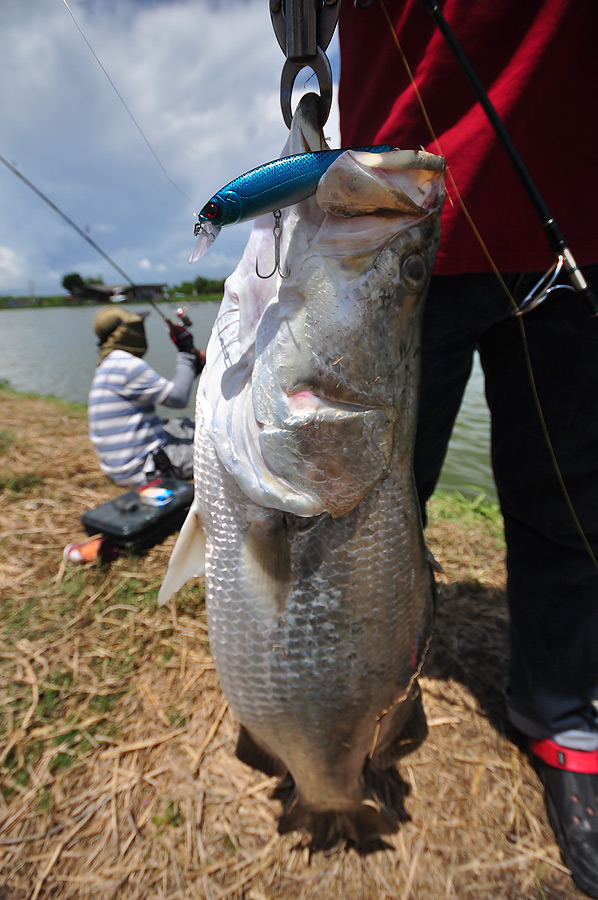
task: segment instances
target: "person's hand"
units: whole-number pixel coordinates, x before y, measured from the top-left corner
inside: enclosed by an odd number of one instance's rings
[[[179,352],[196,353],[193,338],[186,326],[182,324],[173,322],[169,319],[165,318],[171,339]]]
[[[206,363],[206,352],[202,349],[196,350],[195,349],[196,359],[195,365],[196,375],[199,375],[202,371]]]

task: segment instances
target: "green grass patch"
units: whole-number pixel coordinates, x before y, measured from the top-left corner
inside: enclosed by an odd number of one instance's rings
[[[163,832],[168,827],[178,827],[184,823],[185,819],[183,814],[180,809],[178,801],[170,800],[167,805],[163,813],[157,814],[152,817],[152,822],[158,829],[159,833]]]
[[[18,639],[24,632],[28,632],[30,619],[37,609],[39,602],[38,597],[31,597],[22,602],[17,602],[6,596],[2,603],[2,615],[3,627],[6,634],[14,633]]]
[[[63,752],[58,752],[52,759],[50,762],[49,767],[51,774],[55,774],[58,770],[68,768],[73,764],[73,758],[72,754]]]
[[[14,434],[8,430],[2,430],[0,433],[0,455],[6,453],[9,448],[14,444],[16,439]]]
[[[173,707],[169,707],[166,711],[169,720],[171,725],[176,728],[183,727],[186,725],[186,716],[178,709]]]
[[[25,473],[23,474],[16,474],[0,477],[0,492],[8,491],[17,494],[26,493],[39,486],[45,482],[43,477],[33,473]]]
[[[140,673],[156,673],[158,684],[162,672],[176,660],[180,641],[170,616],[157,608],[157,595],[163,572],[146,573],[138,558],[121,558],[110,567],[67,567],[59,587],[49,579],[27,598],[7,598],[3,606],[4,645],[0,646],[0,746],[27,719],[27,730],[8,754],[1,767],[8,777],[0,786],[6,798],[23,786],[30,786],[32,774],[44,757],[51,777],[63,770],[85,765],[90,753],[118,738],[126,727],[130,710],[136,709]],[[203,591],[191,586],[181,591],[190,618],[204,617]],[[185,706],[173,700],[164,705],[172,727],[183,727],[186,721]],[[29,657],[37,680],[19,660],[23,642],[37,648],[37,655]],[[165,813],[164,825],[176,824],[177,810]],[[139,577],[134,576],[133,566],[138,567]],[[204,646],[204,630],[199,639]],[[52,803],[47,796],[42,803]]]
[[[498,503],[488,498],[485,493],[481,491],[471,496],[467,496],[457,491],[437,491],[427,504],[428,521],[441,522],[452,522],[466,528],[474,528],[483,525],[495,539],[504,546],[503,518]]]
[[[86,403],[70,401],[50,395],[46,395],[33,392],[26,392],[17,390],[8,382],[4,380],[0,380],[0,391],[23,397],[23,399],[40,400],[46,401],[61,408],[63,410],[76,418],[86,418],[88,408]]]

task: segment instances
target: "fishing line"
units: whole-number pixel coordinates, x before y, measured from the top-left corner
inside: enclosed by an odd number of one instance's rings
[[[95,241],[72,220],[52,201],[14,166],[0,155],[0,161],[17,176],[47,204],[57,213],[112,266],[128,282],[131,287],[135,286],[133,281],[129,277],[99,246]]]
[[[527,370],[533,397],[539,419],[540,426],[559,486],[575,527],[594,566],[598,571],[598,562],[574,507],[564,480],[547,426],[535,380],[523,318],[520,315],[517,319],[519,325]],[[432,124],[411,68],[401,46],[384,0],[380,0],[379,5],[383,12],[394,42],[405,68],[433,142],[438,150],[439,155],[444,156],[440,143]],[[447,175],[459,205],[498,281],[513,307],[518,312],[518,306],[502,277],[488,249],[467,208],[453,177],[449,166],[447,166]]]
[[[452,174],[450,167],[447,165],[447,176],[450,180],[451,188],[464,215],[473,232],[475,237],[479,244],[482,251],[515,311],[519,311],[517,305],[494,262],[490,253],[466,206]],[[396,47],[400,55],[433,142],[437,149],[439,155],[444,156],[440,143],[432,124],[411,68],[401,46],[390,17],[384,0],[379,1],[392,35]],[[453,203],[452,199],[449,193],[449,200]]]
[[[169,182],[178,192],[182,196],[187,200],[193,209],[194,204],[190,197],[182,190],[170,176],[133,114],[102,63],[82,30],[69,5],[67,0],[62,0],[68,11],[78,31],[113,89],[147,146],[164,175]]]

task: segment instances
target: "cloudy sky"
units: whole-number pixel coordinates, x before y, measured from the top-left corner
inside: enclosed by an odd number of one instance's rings
[[[221,277],[233,270],[248,236],[248,224],[224,229],[214,247],[199,263],[187,264],[193,245],[193,214],[222,186],[236,176],[279,155],[288,133],[280,112],[279,83],[284,58],[271,27],[268,0],[68,0],[75,19],[133,115],[174,185],[168,180],[83,39],[63,0],[0,0],[0,153],[96,242],[135,282],[174,284],[200,276]],[[0,294],[60,294],[63,274],[75,271],[86,277],[102,276],[106,282],[123,281],[114,269],[8,168],[0,164]],[[325,132],[338,147],[338,126],[334,111]],[[338,53],[334,44],[328,49],[334,71],[338,73]]]

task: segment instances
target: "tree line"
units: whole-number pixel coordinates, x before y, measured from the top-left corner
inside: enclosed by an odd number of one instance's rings
[[[171,288],[172,292],[193,296],[211,294],[223,294],[224,279],[210,279],[199,275],[194,281],[184,282]],[[103,284],[104,280],[101,276],[83,279],[79,273],[73,272],[64,275],[61,282],[64,289],[69,293],[76,297],[84,297],[86,288],[91,284]]]

